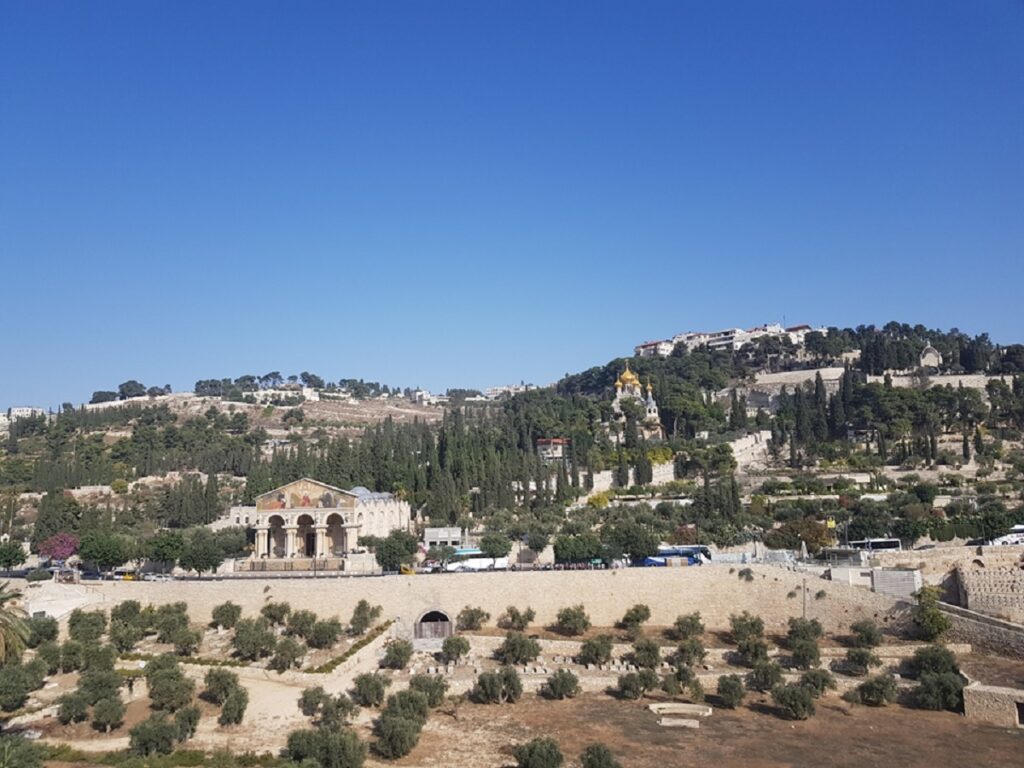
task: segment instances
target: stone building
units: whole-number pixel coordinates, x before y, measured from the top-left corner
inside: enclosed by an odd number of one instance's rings
[[[921,352],[919,358],[919,368],[937,370],[943,365],[943,360],[941,354],[932,345],[928,344]]]
[[[368,535],[384,537],[394,530],[409,530],[411,516],[410,505],[389,493],[372,492],[362,486],[347,491],[308,478],[304,478],[257,496],[254,513],[250,514],[256,533],[253,557],[262,559],[289,558],[343,558],[356,550],[359,537]]]
[[[638,376],[631,371],[627,362],[625,369],[615,382],[615,395],[612,404],[615,420],[621,423],[625,423],[626,418],[623,408],[623,403],[628,400],[636,400],[645,410],[642,421],[637,425],[640,432],[646,440],[659,440],[664,439],[664,431],[661,424],[657,404],[653,396],[653,390],[649,381],[646,387],[646,394]]]

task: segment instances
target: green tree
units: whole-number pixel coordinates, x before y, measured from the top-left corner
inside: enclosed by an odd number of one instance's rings
[[[240,686],[236,686],[228,695],[225,700],[218,718],[218,724],[222,726],[236,725],[242,722],[249,700],[247,690]]]
[[[384,703],[385,691],[391,682],[390,678],[378,673],[364,673],[355,677],[353,681],[352,698],[358,705],[366,707],[379,707]]]
[[[241,607],[229,601],[214,607],[212,611],[212,619],[214,625],[227,629],[234,628],[241,616]]]
[[[470,647],[469,641],[465,638],[460,636],[450,636],[443,641],[442,648],[442,656],[443,660],[449,663],[455,663],[462,657],[469,653]]]
[[[599,635],[584,641],[581,645],[578,660],[580,664],[587,665],[596,665],[607,664],[611,659],[613,648],[613,639],[607,635]]]
[[[68,623],[68,629],[71,640],[81,643],[95,643],[100,639],[106,630],[107,623],[105,614],[101,611],[84,611],[76,608],[71,614]]]
[[[582,604],[574,606],[568,607],[559,610],[556,617],[556,628],[563,634],[573,636],[582,634],[590,628],[590,620]]]
[[[162,713],[158,713],[139,723],[131,729],[130,734],[129,751],[133,754],[143,756],[155,754],[170,754],[173,750],[178,734],[178,727]]]
[[[460,631],[476,631],[480,629],[484,623],[490,619],[490,614],[479,607],[466,607],[458,614],[456,625]]]
[[[579,693],[580,689],[578,678],[570,671],[566,669],[558,669],[552,675],[548,677],[544,690],[545,695],[553,699],[561,700],[574,697]]]
[[[556,741],[548,737],[540,737],[513,748],[513,754],[517,762],[517,768],[559,768],[565,761]]]
[[[533,609],[528,607],[522,611],[513,606],[508,606],[503,616],[498,621],[498,625],[503,628],[522,632],[527,629],[530,624],[535,618],[535,613]]]
[[[109,571],[127,562],[132,556],[132,545],[125,537],[106,531],[97,530],[86,533],[82,536],[79,552],[80,559],[94,564],[102,571]]]
[[[418,674],[411,678],[409,684],[410,689],[420,692],[425,696],[429,707],[434,708],[439,706],[443,701],[448,689],[448,682],[440,675],[434,676],[422,674]]]
[[[0,569],[10,572],[15,567],[22,564],[26,561],[26,555],[22,545],[18,542],[12,540],[4,542],[0,542]]]
[[[678,616],[673,625],[673,631],[674,637],[678,640],[685,640],[703,635],[705,628],[699,612],[695,612],[690,614]]]
[[[411,642],[404,640],[393,640],[386,648],[384,657],[381,662],[381,666],[385,668],[398,670],[403,669],[407,666],[413,655],[413,647]]]
[[[936,640],[949,630],[951,622],[947,615],[940,610],[939,603],[940,590],[936,587],[924,586],[917,594],[917,603],[912,610],[912,620],[920,636],[929,641]]]
[[[195,531],[188,540],[184,553],[179,558],[179,564],[183,569],[196,572],[201,576],[204,572],[216,570],[222,563],[224,559],[223,549],[214,534],[207,529],[201,528]]]
[[[772,690],[773,700],[787,718],[794,720],[806,720],[815,713],[814,696],[810,689],[799,684],[791,683],[782,685],[776,685]]]
[[[92,726],[97,730],[105,733],[118,728],[124,723],[125,706],[119,695],[98,700],[93,707],[92,720]]]
[[[239,682],[237,674],[226,669],[216,667],[207,671],[204,680],[204,689],[201,695],[202,698],[216,705],[221,706],[231,692],[239,686]]]
[[[34,616],[26,620],[29,630],[26,642],[27,647],[32,648],[36,648],[44,642],[52,642],[57,640],[59,631],[59,626],[57,620],[48,616]]]
[[[717,694],[723,705],[727,708],[734,709],[738,707],[745,696],[746,692],[742,679],[738,675],[733,674],[719,677],[718,684]]]
[[[478,703],[491,704],[513,703],[519,700],[522,694],[522,684],[518,675],[512,667],[506,666],[495,672],[482,672],[478,677],[475,685],[470,694],[472,699]]]
[[[156,533],[146,544],[146,554],[153,561],[160,564],[165,571],[169,571],[185,553],[186,547],[185,539],[180,532],[167,530]]]
[[[520,632],[509,632],[502,643],[495,651],[495,655],[503,664],[512,665],[523,664],[536,659],[540,653],[540,646],[537,641]]]
[[[232,643],[235,652],[240,658],[250,661],[255,661],[272,653],[276,646],[276,638],[265,618],[257,619],[243,619],[238,621]]]
[[[615,758],[609,749],[604,744],[593,744],[586,747],[580,756],[580,764],[581,768],[622,768],[622,765]]]
[[[364,634],[372,625],[375,620],[381,615],[382,607],[378,605],[372,606],[365,599],[361,599],[356,606],[349,624],[349,629],[352,634],[359,635]]]

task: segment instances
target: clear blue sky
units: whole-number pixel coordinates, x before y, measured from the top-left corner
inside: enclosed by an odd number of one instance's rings
[[[527,381],[542,383],[629,352],[635,343],[687,330],[776,321],[848,325],[896,320],[989,333],[1000,343],[1024,340],[1024,3],[1011,0],[884,2],[448,2],[1,2],[0,7],[0,282],[3,317],[0,405],[78,403],[129,378],[182,390],[199,378],[305,370],[436,389]]]

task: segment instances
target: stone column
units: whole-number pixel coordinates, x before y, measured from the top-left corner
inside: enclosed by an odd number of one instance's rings
[[[316,552],[315,556],[318,558],[323,558],[327,556],[326,549],[326,527],[316,527]]]
[[[265,528],[258,528],[256,532],[255,549],[254,553],[257,559],[261,558],[268,554],[268,545],[269,531]]]
[[[296,539],[297,527],[293,526],[286,527],[286,538],[285,557],[291,558],[295,555],[296,549]]]

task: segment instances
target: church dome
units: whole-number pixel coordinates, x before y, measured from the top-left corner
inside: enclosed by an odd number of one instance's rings
[[[616,386],[621,387],[640,387],[640,381],[636,374],[631,371],[627,363],[625,371],[619,376],[616,382]]]

